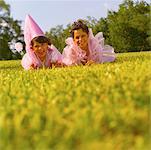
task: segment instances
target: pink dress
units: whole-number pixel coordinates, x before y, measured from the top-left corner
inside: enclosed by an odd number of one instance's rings
[[[30,15],[27,15],[25,19],[24,34],[24,38],[26,45],[26,53],[23,57],[21,63],[23,67],[25,70],[29,70],[31,67],[36,69],[44,67],[47,68],[51,67],[52,63],[61,63],[62,59],[62,57],[61,53],[57,50],[55,46],[51,45],[48,50],[46,55],[46,59],[44,63],[37,57],[31,48],[31,41],[34,37],[41,36],[45,36],[43,32],[36,22],[33,19]]]
[[[88,42],[89,52],[89,56],[86,56],[86,52],[81,49],[80,48],[80,47],[75,44],[74,43],[73,38],[67,38],[66,41],[67,46],[64,48],[62,56],[63,57],[62,62],[67,65],[80,65],[84,59],[88,59],[86,60],[89,61],[91,60],[95,62],[96,63],[112,62],[116,59],[115,58],[114,48],[108,45],[104,45],[104,40],[103,35],[100,31],[94,38],[93,32],[92,34],[92,29],[89,29],[89,37]]]
[[[33,69],[44,68],[42,67],[46,68],[50,68],[51,67],[53,63],[61,63],[62,59],[62,56],[60,52],[52,45],[51,46],[48,50],[46,55],[46,59],[44,63],[42,62],[41,61],[35,54],[35,53],[31,51],[31,50],[26,53],[23,57],[21,63],[24,69],[27,70],[31,69],[31,65]]]

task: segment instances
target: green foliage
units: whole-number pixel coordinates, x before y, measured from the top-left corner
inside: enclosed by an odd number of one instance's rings
[[[88,16],[86,22],[88,26],[89,27],[93,29],[94,35],[98,33],[99,32],[103,32],[103,34],[105,38],[105,43],[111,45],[115,48],[115,52],[119,52],[140,51],[146,51],[151,49],[150,42],[151,44],[150,31],[151,33],[150,26],[150,9],[149,4],[143,1],[139,2],[140,1],[134,2],[131,0],[126,0],[119,6],[119,10],[117,12],[111,11],[108,12],[108,16],[105,18],[100,18],[98,21],[95,17]],[[65,45],[65,39],[70,35],[69,32],[71,25],[70,25],[65,29],[64,30],[62,25],[51,29],[47,34],[52,40],[55,46],[61,51],[62,51]]]
[[[12,52],[10,51],[9,44],[13,41],[15,41],[22,37],[20,24],[21,22],[17,20],[15,20],[11,17],[10,16],[10,7],[9,5],[4,2],[6,1],[1,0],[0,3],[0,59],[11,59],[12,57]]]
[[[116,50],[118,52],[137,51],[150,50],[151,47],[150,47],[148,39],[149,37],[149,33],[148,35],[150,24],[150,14],[149,16],[150,9],[150,5],[143,1],[134,3],[132,0],[125,0],[120,6],[118,12],[109,12],[107,21],[109,22],[109,29],[110,41],[113,46]]]
[[[0,12],[5,11],[4,15],[9,15],[10,13],[10,6],[7,4],[6,4],[4,0],[1,0],[0,3]]]
[[[63,27],[63,25],[59,25],[54,28],[51,28],[49,32],[46,32],[46,36],[50,38],[52,42],[52,44],[58,48],[61,53],[66,44],[65,43],[65,39],[70,36],[70,32],[69,31],[71,27],[69,24],[65,30]]]
[[[149,145],[149,103],[151,89],[150,88],[150,67],[149,69],[151,54],[147,52],[141,53],[132,53],[118,54],[115,62],[88,66],[83,66],[59,68],[25,71],[21,68],[20,61],[1,61],[0,64],[0,149],[5,150],[11,149],[20,150],[34,149],[51,150],[64,150],[77,149],[81,150],[85,149],[89,150],[96,149],[96,150],[103,149],[126,149],[147,150]]]

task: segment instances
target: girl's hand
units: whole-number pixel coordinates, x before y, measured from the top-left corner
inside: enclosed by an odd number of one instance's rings
[[[33,63],[30,67],[30,69],[37,69],[37,65],[36,67]]]
[[[84,66],[87,62],[87,57],[84,57],[81,61],[81,62]]]
[[[91,65],[96,63],[92,60],[90,60],[85,64],[87,65]]]
[[[53,67],[64,67],[66,65],[60,62],[55,62],[57,63],[53,63],[52,66]]]

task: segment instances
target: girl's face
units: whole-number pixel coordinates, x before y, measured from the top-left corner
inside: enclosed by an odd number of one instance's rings
[[[75,44],[76,44],[83,50],[87,51],[88,49],[88,34],[81,29],[77,29],[79,30],[74,30],[74,39],[73,39]]]
[[[48,43],[42,43],[34,42],[34,43],[32,47],[33,50],[40,59],[44,59],[46,56],[46,54],[48,50]]]

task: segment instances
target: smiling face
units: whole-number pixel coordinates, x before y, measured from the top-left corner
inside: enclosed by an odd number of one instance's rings
[[[81,29],[77,29],[79,30],[74,30],[74,35],[73,39],[75,44],[76,44],[83,50],[88,51],[88,34]]]
[[[42,61],[45,59],[47,51],[48,51],[48,43],[39,43],[35,41],[34,42],[32,48],[35,53],[40,59]]]

